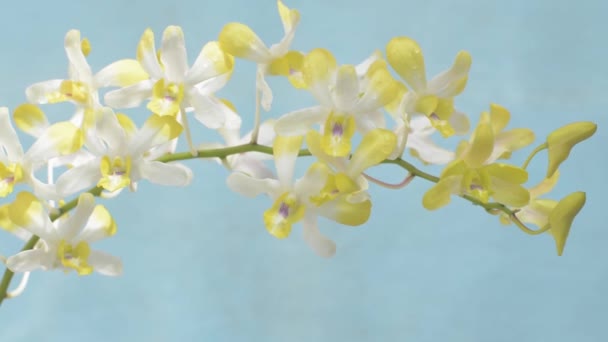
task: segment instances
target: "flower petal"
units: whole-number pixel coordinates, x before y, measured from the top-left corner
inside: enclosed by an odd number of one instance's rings
[[[520,208],[529,204],[530,200],[530,195],[528,190],[524,187],[518,184],[510,182],[500,178],[492,177],[491,182],[492,197],[498,202],[511,207]]]
[[[316,216],[307,213],[303,220],[303,237],[305,241],[316,254],[322,257],[327,258],[334,256],[336,251],[336,244],[321,234],[318,227],[317,220]]]
[[[0,151],[0,156],[4,155],[4,151],[6,151],[6,156],[9,161],[16,161],[20,159],[23,155],[23,150],[20,142],[16,132],[12,125],[11,125],[9,112],[7,107],[0,107],[0,150],[5,149],[2,151]]]
[[[148,79],[150,77],[138,61],[133,59],[121,59],[101,69],[94,77],[94,85],[99,88],[108,87],[124,87],[132,85]]]
[[[270,51],[253,30],[244,24],[233,22],[225,25],[219,35],[218,41],[221,48],[227,53],[236,57],[245,59],[264,64],[269,63],[272,58]]]
[[[153,114],[146,121],[142,127],[133,138],[129,147],[129,154],[133,156],[138,156],[155,147],[168,142],[178,137],[184,129],[173,116],[161,116]]]
[[[137,59],[141,64],[144,69],[150,76],[153,80],[157,80],[163,77],[163,72],[159,63],[155,47],[154,36],[153,31],[149,28],[144,31],[138,44],[137,51]],[[150,81],[153,83],[155,81]]]
[[[19,105],[13,112],[13,118],[17,127],[26,133],[32,136],[37,137],[41,136],[45,130],[49,127],[49,123],[43,111],[37,106],[33,104],[26,104]]]
[[[397,37],[392,39],[389,42],[386,47],[387,59],[394,70],[399,74],[402,79],[406,81],[411,88],[418,92],[423,90],[427,87],[425,66],[424,59],[420,46],[413,40],[407,37]]]
[[[8,258],[6,262],[6,266],[12,271],[16,273],[25,272],[29,272],[40,268],[44,269],[48,269],[50,266],[50,261],[53,256],[41,249],[34,249],[20,252],[17,254]]]
[[[81,129],[68,122],[60,122],[50,126],[30,148],[23,157],[35,166],[56,156],[72,154],[80,149],[84,143],[84,135]]]
[[[311,107],[302,109],[288,113],[280,117],[275,124],[275,132],[279,135],[291,136],[296,135],[304,135],[315,124],[319,124],[324,122],[329,114],[329,110],[320,106]]]
[[[206,80],[223,74],[228,74],[232,72],[234,65],[234,57],[231,55],[224,52],[220,47],[219,43],[215,41],[211,41],[204,45],[192,67],[190,69],[186,74],[186,83],[193,85],[195,85]]]
[[[275,179],[257,179],[240,172],[232,172],[227,178],[227,184],[230,189],[246,197],[252,198],[262,194],[270,194],[271,196],[278,193],[279,189],[279,182]]]
[[[144,100],[152,96],[152,90],[155,82],[151,80],[146,80],[141,82],[119,89],[105,93],[104,100],[107,105],[114,108],[131,108],[140,106]]]
[[[107,209],[102,205],[96,205],[93,210],[84,226],[84,228],[76,238],[76,240],[85,241],[91,243],[114,235],[117,230],[117,225]]]
[[[330,95],[330,83],[337,67],[337,63],[334,56],[327,49],[315,48],[305,56],[302,68],[302,72],[305,83],[310,91],[320,104],[329,107],[333,106],[333,102]]]
[[[214,96],[205,95],[196,89],[190,93],[188,98],[190,103],[194,109],[195,113],[195,118],[205,126],[211,129],[219,129],[223,125],[228,123],[232,126],[236,125],[240,125],[240,118],[227,122],[227,118],[235,116],[230,114],[230,109],[225,106],[221,101]]]
[[[395,149],[397,142],[397,138],[392,131],[385,129],[374,129],[366,134],[353,154],[348,166],[347,174],[352,178],[358,177],[365,169],[378,164],[387,158]]]
[[[182,83],[184,80],[188,69],[187,54],[185,44],[183,30],[178,26],[169,26],[163,31],[162,44],[162,48],[160,58],[164,68],[166,78],[169,82],[178,83]]]
[[[70,78],[87,83],[91,83],[92,71],[82,51],[80,32],[77,30],[69,30],[65,37],[64,45],[66,54],[75,74]]]
[[[273,95],[272,91],[265,78],[265,75],[261,67],[258,67],[256,75],[256,85],[257,91],[259,91],[261,95],[260,103],[262,107],[265,111],[270,111],[273,99]]]
[[[352,226],[358,226],[368,221],[371,212],[371,200],[354,203],[347,201],[345,196],[341,196],[331,201],[325,203],[318,208],[321,215],[342,224]]]
[[[67,241],[70,241],[83,230],[93,211],[95,206],[94,196],[89,193],[82,193],[78,198],[77,206],[75,208],[64,221],[62,221],[58,228],[58,234]]]
[[[333,101],[336,107],[343,111],[349,112],[353,106],[358,103],[359,95],[359,80],[353,65],[343,65],[337,69],[335,85],[333,93]]]
[[[438,96],[444,98],[451,98],[460,94],[464,89],[468,79],[468,75],[472,60],[471,59],[471,55],[465,51],[459,51],[451,68],[434,77],[429,83],[429,91]]]
[[[443,178],[424,194],[422,202],[424,207],[428,210],[436,210],[450,203],[452,194],[459,194],[462,180],[462,176],[458,175],[454,175]]]
[[[294,173],[295,166],[299,151],[302,144],[303,138],[302,136],[280,136],[280,135],[275,138],[273,145],[273,154],[275,161],[278,179],[282,186],[285,190],[291,187]]]
[[[91,250],[87,260],[89,265],[93,267],[93,270],[103,275],[110,276],[120,276],[123,272],[123,266],[120,258],[95,250]]]
[[[494,147],[494,134],[491,125],[486,123],[480,123],[473,133],[469,147],[463,158],[471,168],[477,168],[484,164],[490,156]]]
[[[168,186],[186,186],[191,183],[193,175],[191,170],[182,164],[174,163],[164,163],[156,161],[145,161],[138,164],[137,168],[140,178],[146,179],[151,182],[156,184]]]
[[[549,192],[553,189],[557,182],[559,178],[559,171],[555,171],[551,177],[543,179],[540,183],[533,187],[534,188],[529,189],[531,198],[536,198]]]
[[[57,191],[60,197],[64,198],[70,195],[93,186],[98,183],[102,176],[101,172],[99,159],[96,159],[70,169],[63,173],[58,179],[56,183]]]
[[[36,83],[26,88],[26,96],[29,102],[39,104],[52,103],[57,101],[53,100],[58,96],[62,96],[57,92],[59,92],[61,85],[64,80],[60,79],[55,79],[57,80],[52,80]]]
[[[28,192],[22,192],[17,195],[15,201],[9,205],[9,217],[12,222],[18,226],[45,240],[50,240],[55,241],[57,236],[56,232],[49,218],[48,213],[45,209],[43,204],[32,194]]]

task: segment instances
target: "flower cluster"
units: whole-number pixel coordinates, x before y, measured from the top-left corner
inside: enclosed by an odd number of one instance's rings
[[[369,219],[372,207],[370,182],[397,190],[416,177],[435,183],[422,197],[423,206],[432,211],[448,204],[452,196],[459,196],[531,234],[551,233],[561,256],[572,223],[586,201],[584,192],[575,192],[558,201],[540,198],[557,184],[560,164],[567,159],[573,146],[594,134],[597,125],[580,121],[555,130],[533,151],[522,167],[507,163],[513,153],[533,143],[535,134],[528,128],[507,129],[511,114],[506,108],[492,103],[480,116],[472,130],[468,115],[456,109],[455,100],[465,90],[472,61],[470,53],[459,51],[451,67],[432,78],[427,77],[423,52],[415,40],[401,36],[388,41],[384,52],[376,51],[358,64],[340,64],[328,49],[318,48],[305,52],[290,49],[300,20],[299,12],[276,1],[285,36],[269,48],[251,28],[241,23],[228,23],[221,31],[217,41],[205,43],[192,65],[188,63],[184,34],[178,25],[165,28],[158,49],[153,31],[145,30],[138,44],[136,58],[116,61],[94,73],[86,60],[92,45],[75,30],[67,32],[64,44],[68,62],[68,77],[36,83],[24,90],[28,101],[11,111],[0,107],[0,197],[8,200],[0,206],[0,228],[27,242],[22,251],[3,260],[7,270],[0,286],[0,301],[20,294],[29,271],[59,269],[85,276],[94,272],[115,277],[123,272],[120,259],[91,248],[95,241],[115,235],[118,227],[107,208],[95,204],[95,197],[115,198],[126,188],[135,192],[140,180],[167,186],[189,186],[194,174],[179,161],[196,158],[215,160],[229,171],[227,186],[248,198],[266,194],[271,200],[258,221],[274,238],[285,239],[301,222],[304,240],[318,256],[332,257],[337,245],[322,234],[317,218],[324,217],[346,226],[360,226]],[[257,64],[254,126],[251,132],[241,135],[241,116],[231,102],[215,95],[230,79],[237,59]],[[268,81],[272,77],[286,77],[297,90],[310,92],[319,104],[283,114],[277,118],[261,120],[272,107],[273,93]],[[389,184],[368,175],[367,170],[381,163],[400,165],[410,173],[401,184]],[[543,181],[529,188],[527,167],[535,154],[547,149],[549,163]],[[51,123],[43,111],[44,105],[69,102],[74,108],[70,120]],[[204,129],[218,131],[224,142],[198,143],[192,142],[192,116]],[[445,165],[439,178],[428,174],[403,159],[405,150],[424,164]],[[127,116],[114,110],[139,107],[144,103],[149,116],[140,128]],[[313,159],[307,170],[299,179],[294,172],[300,155]],[[24,152],[14,126],[37,140]],[[432,139],[463,138],[454,151],[442,147]],[[25,272],[23,284],[10,293],[8,288],[13,272]],[[189,152],[175,152],[179,138],[186,139]],[[46,181],[36,177],[46,170]],[[58,167],[65,172],[55,176]]]

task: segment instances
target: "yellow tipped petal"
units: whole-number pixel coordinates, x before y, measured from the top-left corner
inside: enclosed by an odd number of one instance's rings
[[[295,9],[291,9],[284,5],[282,1],[278,0],[277,3],[278,10],[285,32],[288,32],[294,29],[295,26],[299,23],[300,17],[299,12]]]
[[[160,134],[166,141],[171,140],[179,136],[182,132],[183,128],[176,119],[172,116],[162,116],[154,114],[150,116],[148,120],[144,124],[144,126],[147,126],[156,130],[160,130]]]
[[[226,52],[236,57],[250,60],[259,63],[269,63],[272,58],[270,51],[262,41],[255,33],[252,29],[245,25],[240,23],[228,23],[223,28],[218,39],[220,47]]]
[[[126,114],[120,113],[116,113],[116,116],[118,121],[120,125],[125,131],[126,133],[130,135],[136,133],[137,129],[137,128],[135,124]]]
[[[490,118],[494,134],[497,134],[503,130],[507,125],[510,120],[510,115],[509,111],[505,108],[497,104],[490,104]]]
[[[17,127],[23,131],[31,135],[36,136],[40,136],[47,127],[48,127],[49,123],[43,111],[37,106],[33,104],[22,104],[15,109],[13,113],[13,118]]]
[[[397,37],[392,39],[389,42],[386,47],[387,59],[391,66],[400,76],[404,80],[416,91],[420,91],[426,88],[427,85],[424,58],[420,46],[413,40],[407,37]]]
[[[462,176],[448,176],[450,177],[443,178],[436,184],[424,194],[422,201],[423,206],[428,210],[435,210],[440,208],[450,203],[451,199],[451,195],[458,193],[462,179]]]
[[[71,154],[79,150],[84,145],[84,135],[81,129],[80,129],[69,122],[60,122],[49,127],[47,134],[56,150],[63,155]]]
[[[464,155],[463,158],[470,168],[475,168],[481,167],[486,161],[491,154],[494,148],[494,137],[493,130],[490,124],[482,123],[478,125],[473,134],[471,142],[468,149]]]
[[[399,102],[406,90],[405,86],[393,78],[389,71],[385,68],[379,68],[370,76],[368,87],[367,85],[364,97],[373,99],[374,105],[378,107],[385,106],[389,104],[396,99],[397,99],[398,95],[402,95],[398,98]],[[376,66],[378,63],[374,63]]]
[[[268,67],[268,74],[286,76],[294,87],[298,89],[306,88],[306,84],[303,77],[302,71],[304,60],[304,55],[297,51],[290,51],[282,57],[273,60]]]
[[[348,167],[348,175],[353,178],[357,177],[366,169],[380,163],[388,157],[395,149],[397,142],[397,137],[392,131],[385,129],[373,129],[364,135],[361,142],[353,154]]]
[[[586,201],[586,194],[583,192],[574,192],[560,200],[556,207],[551,212],[549,216],[549,223],[551,227],[549,231],[555,240],[558,255],[562,255],[569,232],[573,221],[576,215],[580,212]]]
[[[558,168],[561,163],[567,159],[572,148],[577,144],[589,138],[596,132],[597,126],[594,122],[577,122],[562,127],[554,131],[547,136],[548,154],[549,163],[547,173],[547,177],[550,177]]]
[[[313,86],[320,82],[324,83],[327,82],[334,71],[337,67],[337,63],[333,55],[327,49],[318,48],[313,50],[304,57],[303,66],[302,70],[305,83],[309,86]]]
[[[392,101],[388,103],[385,107],[387,111],[393,115],[399,115],[398,110],[404,95],[406,94],[408,90],[406,86],[401,82],[395,81],[396,85],[395,84],[396,90],[396,94]]]

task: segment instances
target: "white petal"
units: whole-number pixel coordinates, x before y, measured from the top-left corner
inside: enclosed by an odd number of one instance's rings
[[[116,224],[109,212],[103,205],[96,205],[94,209],[87,219],[84,228],[74,240],[85,241],[89,243],[92,243],[111,236],[116,233]],[[107,194],[111,197],[116,195],[113,193],[119,193],[122,189]]]
[[[287,136],[304,135],[315,124],[321,124],[326,120],[329,110],[320,106],[315,106],[291,112],[280,117],[275,124],[275,132],[279,135]]]
[[[138,82],[145,80],[149,77],[138,61],[133,59],[123,59],[112,63],[95,74],[94,81],[95,86],[99,88],[110,87],[122,87],[132,85]]]
[[[450,117],[449,120],[450,125],[453,127],[456,135],[463,135],[467,134],[470,128],[470,123],[468,117],[463,113],[458,111],[454,111]]]
[[[232,170],[241,172],[250,176],[258,179],[271,178],[275,177],[273,173],[270,168],[265,165],[264,162],[258,159],[253,155],[249,153],[246,154],[238,155],[233,159],[232,164]]]
[[[256,83],[257,91],[259,91],[261,95],[260,103],[262,107],[265,111],[270,111],[273,99],[273,95],[272,91],[265,78],[264,72],[261,67],[258,67],[256,79]]]
[[[97,184],[102,177],[100,167],[100,160],[97,158],[86,163],[68,170],[59,177],[56,183],[57,191],[62,198],[64,198],[70,195],[91,187]]]
[[[378,110],[372,112],[364,114],[355,115],[356,125],[358,131],[363,135],[372,130],[378,128],[386,128],[386,123],[384,115],[382,111]]]
[[[194,86],[201,94],[208,95],[212,95],[221,89],[226,85],[230,78],[230,74],[221,74],[223,75],[216,76],[199,83]]]
[[[127,143],[127,139],[126,132],[120,124],[117,117],[110,107],[104,107],[102,110],[102,118],[97,124],[96,130],[97,135],[107,144],[109,151],[116,153],[124,152],[124,149]]]
[[[418,153],[418,157],[423,161],[427,163],[439,165],[447,164],[455,158],[454,152],[444,149],[438,146],[432,141],[431,136],[410,133],[407,140],[406,147],[416,151]]]
[[[379,50],[375,50],[370,56],[362,62],[355,66],[356,72],[359,78],[360,77],[364,77],[367,72],[370,66],[377,60],[382,58],[382,54]]]
[[[229,116],[230,109],[226,107],[223,103],[214,96],[209,96],[203,95],[199,90],[194,90],[190,93],[189,100],[195,112],[195,118],[205,126],[211,129],[217,129],[226,123],[227,117]],[[230,121],[231,125],[235,125],[237,121]],[[240,124],[240,117],[239,119],[239,126]]]
[[[192,171],[184,165],[176,163],[165,163],[154,161],[143,161],[137,165],[137,170],[139,173],[139,178],[147,179],[149,181],[156,184],[168,186],[185,186],[190,184],[193,176]]]
[[[144,100],[152,96],[152,90],[154,83],[152,80],[146,80],[127,87],[111,91],[105,94],[104,99],[106,105],[116,108],[131,108],[140,106]]]
[[[65,51],[73,71],[76,75],[71,75],[73,79],[87,83],[91,83],[92,74],[91,69],[81,49],[81,41],[80,32],[76,30],[69,30],[65,37],[64,44]]]
[[[186,84],[195,85],[209,79],[216,78],[217,76],[224,75],[229,77],[233,67],[233,57],[223,52],[217,41],[212,41],[205,44],[191,68],[190,68],[186,74]]]
[[[12,271],[18,273],[23,272],[27,272],[42,268],[43,269],[47,269],[50,263],[49,259],[53,257],[53,256],[41,249],[34,249],[20,252],[17,254],[8,258],[6,262],[7,267]]]
[[[48,95],[59,91],[61,83],[65,80],[59,79],[55,79],[36,83],[30,86],[26,90],[26,96],[29,102],[39,104],[43,104],[48,103]]]
[[[303,224],[303,237],[307,244],[314,250],[316,254],[322,257],[327,258],[334,256],[336,251],[336,244],[332,241],[322,235],[318,228],[317,222],[317,218],[314,214],[312,215],[308,214],[304,217]]]
[[[346,66],[339,67],[336,76],[335,87],[333,93],[333,101],[336,107],[343,111],[350,112],[351,108],[358,102],[359,96],[359,79],[353,66],[349,65],[344,65]]]
[[[117,276],[122,274],[123,270],[123,266],[120,258],[101,252],[102,251],[91,250],[88,260],[89,265],[93,267],[93,270],[103,275],[110,276]]]
[[[252,198],[262,194],[268,194],[273,197],[278,192],[279,184],[276,179],[257,179],[240,172],[233,172],[227,178],[227,184],[230,189],[246,197]]]
[[[57,200],[62,199],[57,192],[56,185],[43,183],[32,175],[32,176],[28,177],[28,183],[32,188],[33,193],[38,197],[42,199],[51,200]]]
[[[67,241],[71,241],[78,233],[82,231],[90,217],[95,206],[95,201],[93,195],[89,193],[84,193],[79,196],[76,208],[71,212],[69,216],[58,225],[58,232],[61,237]]]
[[[18,161],[23,155],[23,150],[20,142],[16,132],[11,123],[8,108],[4,107],[0,107],[0,156],[5,152],[9,161]]]
[[[188,70],[187,54],[186,51],[183,30],[177,26],[168,26],[163,33],[160,58],[164,67],[166,78],[169,82],[178,83],[182,83]]]

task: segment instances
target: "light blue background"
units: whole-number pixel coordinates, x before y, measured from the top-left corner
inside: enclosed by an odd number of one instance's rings
[[[196,175],[193,185],[185,189],[165,188],[142,183],[137,193],[126,193],[107,204],[119,225],[119,235],[99,245],[124,259],[125,275],[117,279],[94,276],[80,278],[60,272],[35,273],[25,294],[0,306],[0,341],[405,341],[607,341],[608,232],[605,207],[607,155],[608,25],[605,20],[606,1],[529,1],[290,0],[287,5],[300,9],[303,18],[293,47],[305,51],[315,47],[330,47],[341,63],[358,63],[394,36],[407,35],[421,42],[430,75],[447,68],[460,48],[470,51],[474,61],[467,90],[456,103],[475,120],[494,101],[512,110],[512,127],[531,126],[541,141],[549,131],[575,120],[597,121],[599,130],[591,140],[578,147],[562,168],[562,177],[551,198],[560,198],[573,191],[587,190],[587,204],[575,222],[563,257],[557,257],[550,235],[528,236],[462,200],[454,199],[451,206],[433,213],[423,210],[419,200],[430,184],[419,179],[401,192],[373,188],[374,211],[367,225],[353,229],[322,221],[322,229],[339,243],[337,256],[329,261],[316,257],[303,242],[299,229],[285,242],[270,237],[261,223],[261,212],[271,203],[265,198],[250,200],[229,192],[224,183],[226,172],[215,164],[189,161]],[[280,39],[282,31],[274,1],[173,1],[115,0],[111,1],[14,1],[3,7],[0,36],[3,47],[0,59],[0,104],[13,108],[25,100],[23,89],[31,83],[67,75],[62,37],[69,28],[77,28],[92,41],[93,51],[89,59],[95,70],[118,58],[134,57],[137,41],[145,28],[150,26],[159,38],[166,24],[182,25],[186,36],[191,62],[205,41],[215,39],[224,23],[238,21],[248,24],[269,44]],[[250,129],[253,98],[253,66],[240,60],[232,83],[221,93],[235,102]],[[276,99],[271,116],[312,104],[311,97],[288,89],[286,81],[272,81]],[[0,251],[7,255],[17,250],[20,244],[7,234],[1,234]],[[533,162],[531,184],[540,179],[547,165],[544,157]],[[373,174],[397,181],[403,171],[384,166]],[[197,125],[199,141],[216,137]],[[144,110],[132,112],[142,120]]]

